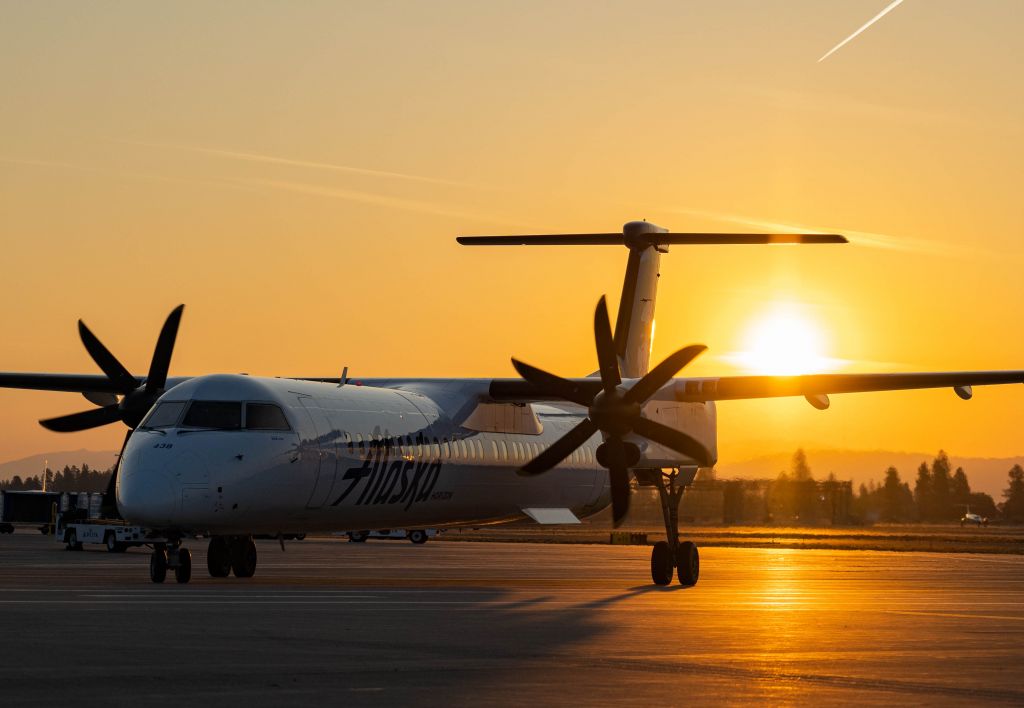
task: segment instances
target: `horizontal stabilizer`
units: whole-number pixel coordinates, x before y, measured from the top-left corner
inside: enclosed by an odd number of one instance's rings
[[[497,245],[631,245],[630,241],[638,240],[647,245],[747,245],[770,244],[839,244],[848,242],[844,236],[836,234],[807,234],[791,233],[787,234],[751,233],[671,233],[649,232],[631,236],[629,240],[623,233],[539,235],[479,236],[461,236],[457,238],[458,244],[474,246]]]

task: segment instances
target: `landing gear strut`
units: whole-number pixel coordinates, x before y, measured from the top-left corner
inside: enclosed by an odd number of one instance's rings
[[[658,490],[666,532],[667,540],[655,543],[651,555],[651,572],[653,583],[660,585],[667,585],[671,583],[674,569],[681,585],[690,586],[697,584],[699,576],[699,555],[696,545],[690,541],[680,542],[678,528],[678,508],[686,487],[692,482],[697,470],[685,470],[678,468],[664,469],[636,470],[635,475],[642,486],[655,486]]]

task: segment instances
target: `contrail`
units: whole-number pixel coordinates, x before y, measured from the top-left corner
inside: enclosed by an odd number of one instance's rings
[[[195,146],[115,140],[119,143],[166,149],[175,149],[238,160],[340,172],[375,177],[396,179],[430,184],[463,187],[474,187],[470,184],[437,178],[321,162],[299,160],[253,153]]]
[[[842,47],[848,43],[875,23],[903,2],[903,0],[894,0],[876,15],[853,33],[831,49],[818,60],[818,63],[822,62]]]

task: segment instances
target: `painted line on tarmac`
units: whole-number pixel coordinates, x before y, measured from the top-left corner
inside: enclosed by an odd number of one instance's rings
[[[1024,615],[997,615],[966,613],[940,612],[913,611],[907,610],[883,610],[884,613],[893,614],[947,618],[968,619],[986,619],[1006,621],[1024,621]]]

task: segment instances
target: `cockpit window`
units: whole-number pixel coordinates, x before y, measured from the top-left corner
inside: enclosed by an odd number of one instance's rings
[[[241,428],[241,402],[203,401],[192,401],[183,421],[183,426],[188,427],[237,430]]]
[[[245,428],[252,430],[290,430],[289,425],[283,411],[277,405],[266,403],[247,403]]]
[[[153,429],[173,427],[180,418],[182,412],[188,402],[182,401],[168,401],[158,403],[151,411],[140,427],[143,429]]]

